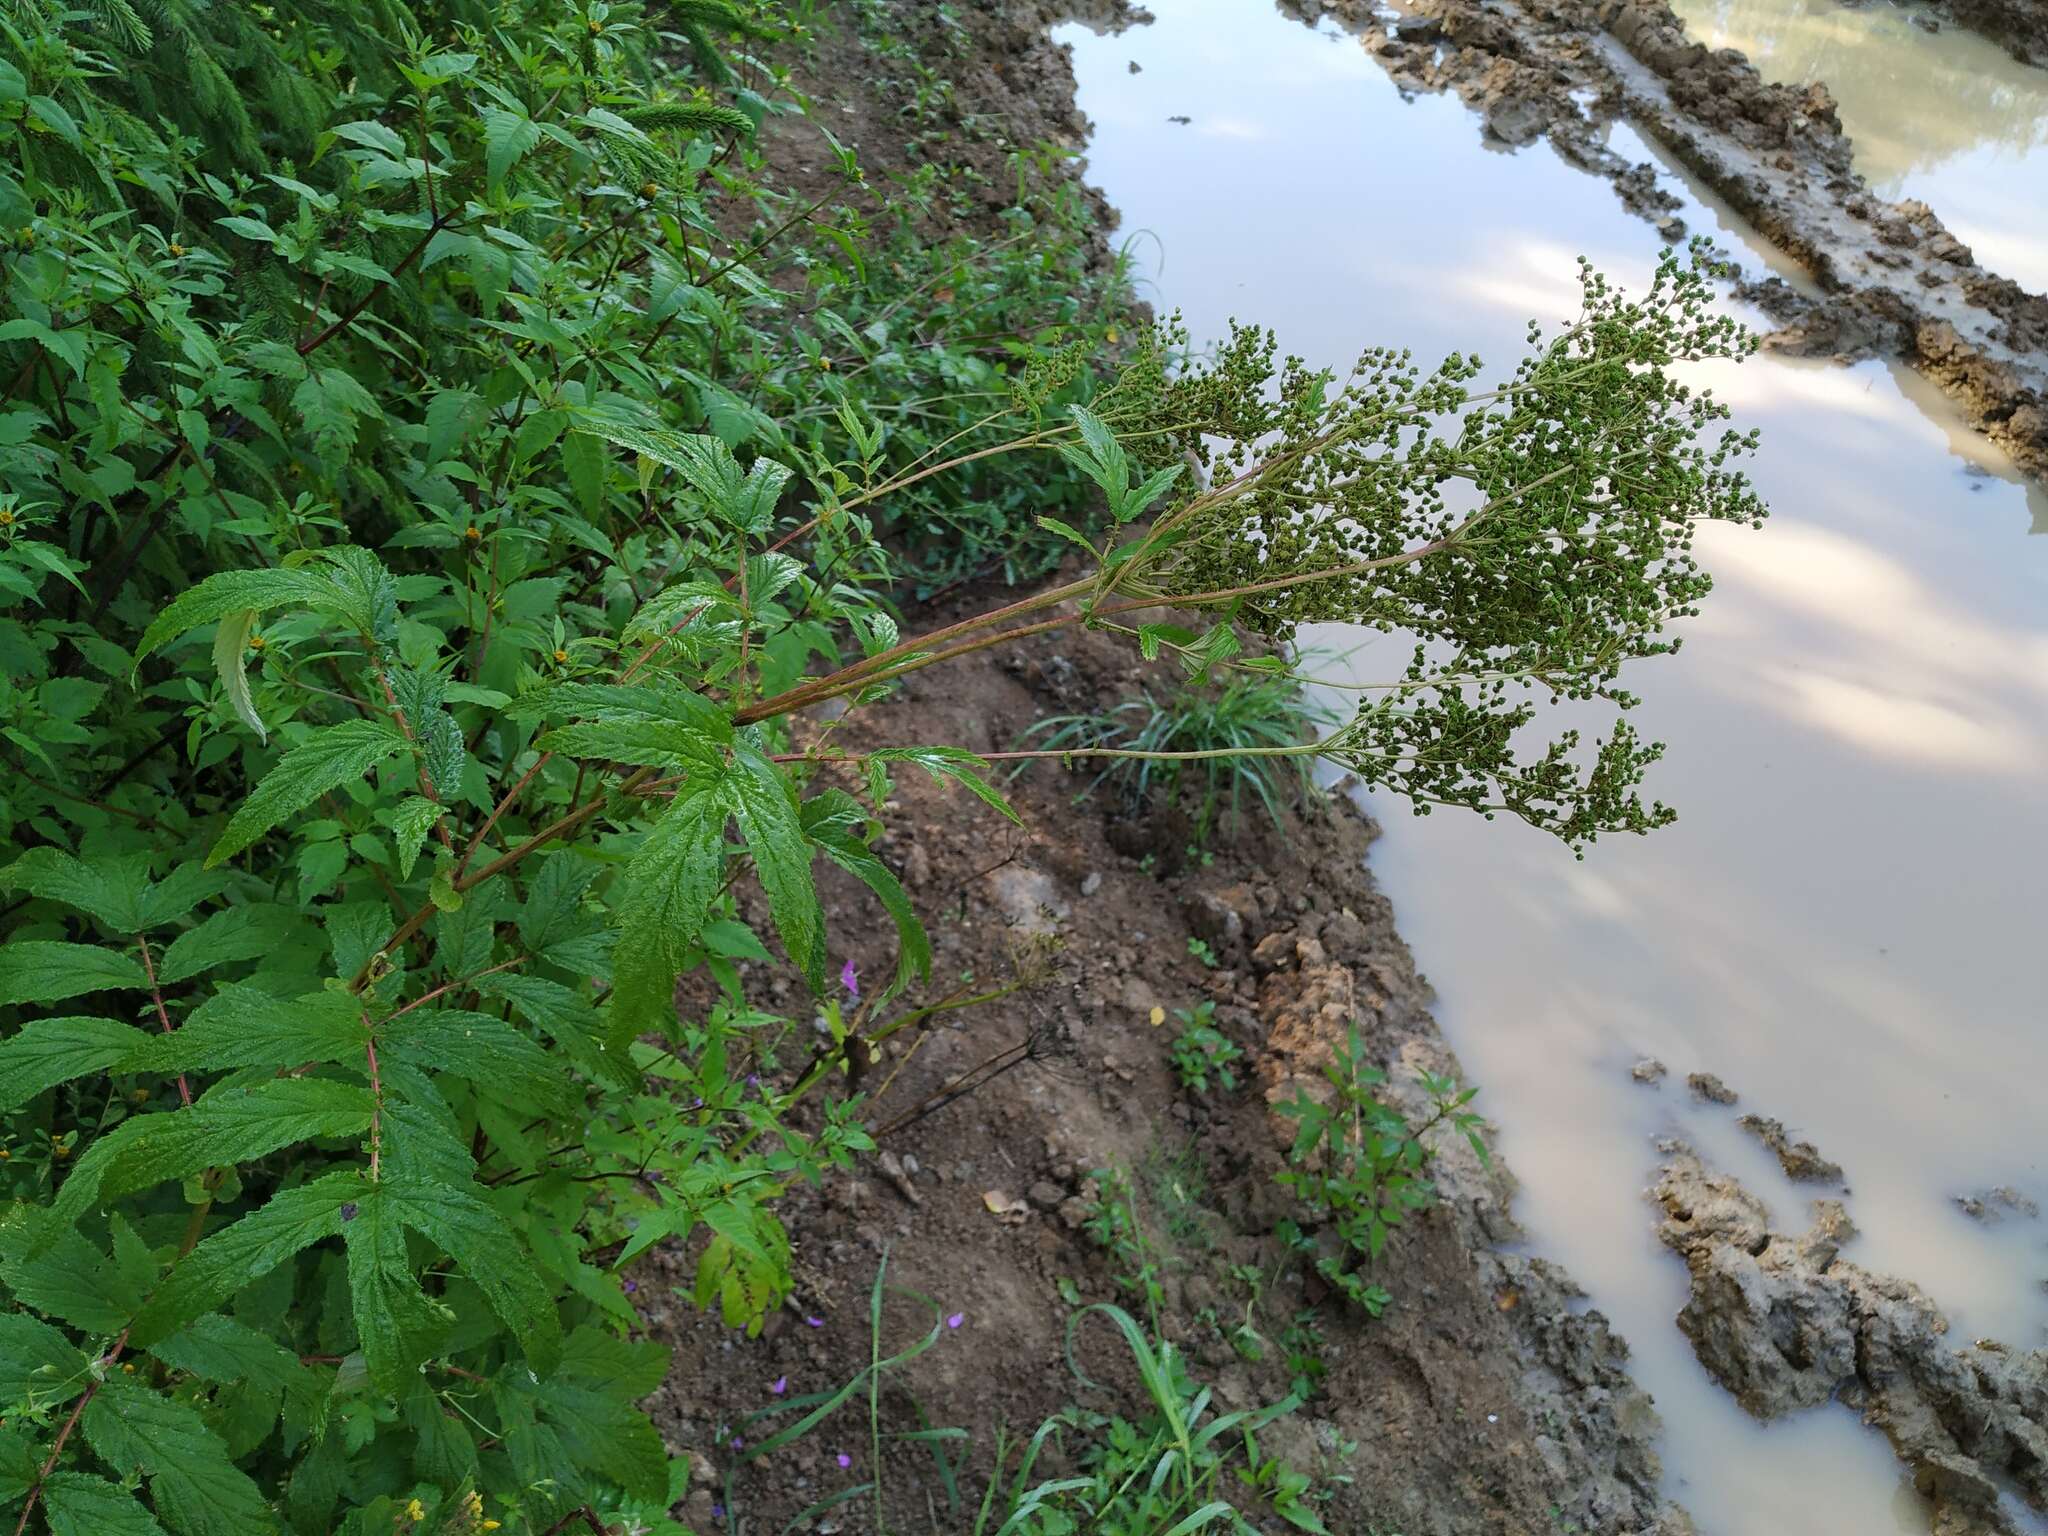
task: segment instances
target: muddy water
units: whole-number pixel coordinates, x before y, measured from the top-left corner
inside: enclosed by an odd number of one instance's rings
[[[1882,1442],[1836,1406],[1767,1428],[1750,1422],[1699,1369],[1671,1320],[1684,1295],[1682,1268],[1654,1244],[1644,1189],[1658,1135],[1681,1133],[1771,1201],[1781,1225],[1803,1225],[1805,1199],[1721,1111],[1689,1102],[1684,1074],[1717,1071],[1757,1110],[1782,1117],[1849,1170],[1857,1262],[1917,1278],[1952,1313],[1958,1334],[2037,1344],[2048,1324],[2048,1222],[1971,1223],[1950,1202],[1956,1192],[2012,1182],[2048,1201],[2039,1101],[2048,1073],[2048,860],[2048,537],[2048,497],[2029,489],[1912,374],[1762,358],[1712,381],[1766,437],[1754,474],[1777,512],[1766,532],[1711,529],[1702,553],[1722,581],[1682,655],[1641,669],[1639,725],[1673,747],[1653,786],[1682,819],[1654,837],[1599,846],[1583,864],[1527,828],[1385,806],[1377,869],[1438,992],[1440,1022],[1477,1082],[1524,1188],[1518,1210],[1536,1246],[1566,1263],[1625,1334],[1664,1416],[1668,1490],[1717,1536],[1925,1531],[1925,1514]],[[1455,99],[1404,100],[1354,40],[1283,17],[1261,0],[1157,0],[1158,22],[1113,38],[1070,27],[1084,110],[1096,124],[1089,174],[1119,208],[1140,263],[1200,338],[1220,335],[1232,315],[1275,326],[1284,349],[1341,369],[1366,342],[1402,343],[1427,356],[1465,347],[1506,365],[1529,316],[1555,323],[1575,306],[1574,255],[1639,286],[1655,261],[1655,234],[1543,145],[1501,154]],[[1667,172],[1688,223],[1761,266],[1742,229]],[[1361,681],[1399,673],[1399,644],[1328,635]],[[1626,1068],[1647,1053],[1673,1069],[1661,1090],[1632,1084]],[[1923,194],[1947,217],[1937,158]],[[1651,152],[1619,129],[1617,147],[1640,159]]]
[[[1837,102],[1843,126],[1856,146],[1856,167],[1883,197],[1927,200],[1983,265],[2038,293],[2048,289],[2048,70],[2020,64],[1992,42],[1954,27],[1931,36],[1912,23],[1915,12],[1881,0],[1853,9],[1835,0],[1674,0],[1674,8],[1695,36],[1714,47],[1737,47],[1771,80],[1797,84],[1824,80]]]

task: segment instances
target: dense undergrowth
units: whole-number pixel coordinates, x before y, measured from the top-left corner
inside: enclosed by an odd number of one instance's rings
[[[1474,393],[1464,358],[1426,376],[1389,354],[1335,385],[1246,332],[1211,365],[1180,364],[1173,334],[1137,324],[1067,182],[1021,151],[1002,229],[961,229],[943,158],[880,192],[822,129],[802,123],[838,180],[778,186],[757,146],[802,107],[783,71],[805,45],[806,8],[766,5],[324,0],[278,9],[164,0],[0,5],[0,738],[5,940],[0,965],[0,1508],[19,1531],[153,1533],[667,1530],[677,1467],[634,1403],[662,1377],[616,1273],[655,1242],[689,1244],[699,1304],[756,1327],[790,1283],[777,1195],[864,1151],[860,1076],[879,1040],[967,997],[906,1006],[930,955],[910,899],[872,848],[893,772],[927,771],[1000,808],[981,761],[942,742],[842,755],[810,705],[884,708],[895,678],[1014,637],[1087,621],[1203,674],[1258,675],[1236,637],[1331,617],[1418,633],[1432,644],[1318,749],[1418,801],[1510,810],[1577,843],[1666,819],[1635,787],[1655,751],[1618,726],[1586,764],[1570,739],[1524,763],[1519,685],[1592,699],[1706,590],[1686,551],[1693,520],[1761,512],[1699,436],[1719,411],[1668,380],[1665,363],[1742,346],[1675,262],[1640,304],[1587,277],[1587,313],[1498,392]],[[900,930],[896,973],[843,993],[812,874],[821,859],[863,880]],[[978,576],[1039,577],[1079,545],[1088,575],[908,641],[900,603]],[[757,1011],[739,987],[739,963],[791,965],[817,995],[827,1031]],[[676,978],[702,969],[723,993],[702,1017],[677,1016]],[[772,934],[740,921],[740,885],[765,893]],[[1162,606],[1208,613],[1201,631],[1138,618]]]

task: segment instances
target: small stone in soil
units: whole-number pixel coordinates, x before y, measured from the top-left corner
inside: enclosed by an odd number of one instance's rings
[[[1636,1082],[1644,1084],[1655,1084],[1667,1074],[1667,1069],[1662,1062],[1654,1058],[1644,1057],[1636,1062],[1630,1070],[1630,1075]]]

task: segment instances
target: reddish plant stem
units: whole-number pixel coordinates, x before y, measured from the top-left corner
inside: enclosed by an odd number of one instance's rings
[[[146,936],[138,934],[137,938],[153,1004],[164,1034],[173,1033],[174,1027],[169,1018],[158,982],[153,960]],[[176,1078],[182,1104],[187,1108],[193,1103],[186,1075],[181,1071]]]
[[[381,1109],[382,1095],[378,1061],[374,1041],[374,1029],[365,1010],[361,1016],[367,1032],[365,1044],[367,1069],[372,1100],[372,1113],[369,1130],[370,1138],[370,1177],[373,1183],[380,1179],[381,1154]]]
[[[49,1455],[38,1470],[34,1484],[29,1490],[14,1535],[23,1536],[45,1484],[52,1473],[67,1442],[100,1387],[104,1370],[115,1365],[126,1346],[129,1331],[125,1328],[99,1363],[102,1373],[90,1383],[60,1429]]]

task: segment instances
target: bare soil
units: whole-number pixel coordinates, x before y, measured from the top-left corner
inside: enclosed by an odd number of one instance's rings
[[[1547,1530],[1555,1517],[1601,1533],[1689,1530],[1656,1493],[1655,1411],[1625,1375],[1626,1348],[1559,1269],[1524,1252],[1509,1213],[1511,1178],[1452,1143],[1439,1166],[1443,1202],[1399,1233],[1373,1274],[1397,1299],[1377,1322],[1345,1308],[1273,1235],[1291,1200],[1273,1181],[1289,1131],[1270,1106],[1314,1079],[1352,1022],[1412,1111],[1417,1071],[1458,1072],[1428,1010],[1429,993],[1364,862],[1375,830],[1346,795],[1312,792],[1279,835],[1256,825],[1205,863],[1186,860],[1187,820],[1167,805],[1127,817],[1115,797],[1076,800],[1088,779],[1045,763],[1011,786],[1025,829],[917,773],[899,778],[886,858],[902,875],[933,930],[935,989],[969,974],[982,983],[1052,953],[1042,984],[927,1034],[869,1070],[889,1085],[869,1111],[875,1124],[915,1116],[881,1143],[909,1172],[900,1182],[873,1168],[795,1193],[786,1206],[803,1286],[758,1340],[746,1340],[673,1293],[689,1286],[691,1254],[658,1250],[636,1275],[648,1328],[677,1349],[675,1369],[651,1406],[675,1450],[697,1452],[714,1472],[690,1512],[709,1530],[714,1500],[769,1531],[874,1472],[862,1401],[786,1452],[746,1461],[747,1417],[789,1394],[834,1389],[869,1360],[869,1294],[877,1269],[964,1320],[884,1394],[884,1427],[963,1426],[974,1434],[970,1466],[985,1474],[998,1428],[1025,1435],[1070,1402],[1125,1414],[1140,1410],[1107,1327],[1080,1334],[1078,1361],[1112,1389],[1088,1390],[1065,1356],[1075,1298],[1142,1308],[1080,1225],[1090,1169],[1128,1169],[1165,1268],[1164,1327],[1230,1409],[1285,1398],[1290,1371],[1277,1346],[1261,1362],[1241,1358],[1224,1334],[1247,1316],[1271,1344],[1304,1311],[1322,1332],[1327,1378],[1307,1409],[1276,1426],[1265,1443],[1304,1470],[1348,1477],[1325,1514],[1333,1530],[1443,1536]],[[1002,751],[1036,718],[1135,694],[1151,669],[1113,637],[1073,630],[921,675],[888,708],[842,722],[836,739],[849,750],[920,740]],[[1247,1086],[1195,1096],[1178,1088],[1167,1057],[1175,1027],[1151,1016],[1205,999],[1246,1058]],[[851,883],[830,890],[829,931],[866,977],[888,973],[894,937],[885,916]],[[906,1529],[966,1529],[925,1511],[938,1492],[928,1449],[914,1442],[883,1451],[890,1505]],[[944,1102],[955,1080],[1019,1047],[1029,1058],[969,1095]],[[906,1302],[887,1313],[885,1354],[930,1326],[931,1313]],[[770,1009],[805,1009],[799,987],[765,969],[752,982]],[[869,1530],[865,1504],[820,1515],[818,1529]],[[1262,1271],[1258,1305],[1233,1271]],[[1214,969],[1189,952],[1190,936],[1214,949]]]

